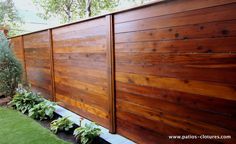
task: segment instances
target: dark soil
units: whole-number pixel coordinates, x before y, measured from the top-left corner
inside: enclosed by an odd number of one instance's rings
[[[11,99],[10,97],[0,97],[0,106],[6,106],[8,102],[9,103]]]
[[[75,130],[78,127],[75,123],[73,127],[73,128],[66,132],[64,131],[60,131],[56,134],[59,138],[71,143],[75,144],[79,144],[78,143],[73,135],[74,128]],[[50,120],[45,120],[41,121],[37,120],[36,121],[42,125],[44,127],[50,129],[50,123],[54,120],[60,117],[61,117],[61,116],[55,113],[53,118]],[[107,142],[103,139],[99,137],[100,138],[96,138],[93,143],[94,144],[109,144],[111,143]]]

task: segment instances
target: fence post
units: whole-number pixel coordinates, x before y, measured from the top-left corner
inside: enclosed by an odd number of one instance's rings
[[[23,66],[24,64],[23,68],[24,66],[24,79],[26,83],[27,81],[27,76],[26,63],[25,53],[24,42],[23,35],[20,36],[21,42],[22,51],[23,57],[23,63],[24,61]]]
[[[55,90],[55,84],[54,69],[54,63],[53,48],[53,42],[52,33],[52,29],[48,29],[49,46],[50,52],[50,64],[51,80],[51,92],[52,100],[55,101],[56,101]]]
[[[107,63],[108,81],[108,87],[109,111],[109,132],[111,133],[115,133],[116,131],[116,126],[115,109],[115,69],[114,52],[114,30],[113,15],[108,15],[106,16],[107,38]]]

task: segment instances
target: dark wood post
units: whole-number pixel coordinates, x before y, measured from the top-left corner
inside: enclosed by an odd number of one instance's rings
[[[55,101],[56,101],[55,90],[55,84],[54,69],[54,63],[53,48],[53,42],[52,33],[52,29],[48,29],[49,46],[50,52],[50,64],[51,80],[51,92],[52,100]]]
[[[23,78],[27,84],[27,75],[26,64],[25,51],[24,44],[24,40],[23,35],[20,36],[21,40],[21,45],[23,57],[23,61],[24,71],[24,78]]]
[[[108,87],[109,105],[109,132],[111,133],[115,133],[116,131],[116,125],[115,108],[115,69],[114,52],[114,28],[113,19],[113,15],[108,15],[106,16],[107,30],[107,63],[108,81]]]

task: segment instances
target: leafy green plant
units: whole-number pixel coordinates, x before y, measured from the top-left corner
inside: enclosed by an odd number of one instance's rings
[[[53,133],[56,133],[60,130],[69,131],[72,127],[73,129],[73,125],[74,123],[69,120],[68,117],[61,117],[63,118],[59,118],[51,122],[50,128]]]
[[[18,88],[15,95],[12,100],[9,104],[11,106],[17,110],[23,113],[25,113],[29,112],[29,110],[39,103],[44,101],[44,99],[37,93],[35,93],[31,91],[29,91],[23,88]]]
[[[29,111],[29,117],[36,119],[42,120],[45,119],[49,119],[47,118],[51,119],[54,115],[55,107],[54,108],[55,104],[56,103],[54,103],[46,100],[36,105],[32,108]]]
[[[98,127],[95,123],[91,123],[89,124],[85,124],[85,126],[84,127],[80,127],[76,129],[75,128],[74,135],[78,141],[79,139],[80,141],[80,143],[83,144],[91,144],[95,138],[99,136],[101,133],[101,129],[99,128]]]
[[[22,67],[21,63],[17,60],[14,54],[13,54],[11,46],[9,42],[5,36],[1,31],[0,33],[0,96],[2,96],[6,97],[11,96],[11,97],[15,94],[15,90],[19,83],[21,82],[22,78]]]

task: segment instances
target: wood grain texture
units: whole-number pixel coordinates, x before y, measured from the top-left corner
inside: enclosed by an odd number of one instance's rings
[[[115,84],[114,86],[115,80],[115,59],[114,54],[115,56],[114,45],[114,22],[113,17],[112,15],[108,15],[107,17],[106,15],[107,31],[107,64],[108,64],[107,68],[108,76],[108,87],[109,103],[110,117],[109,127],[109,131],[110,133],[114,133],[116,132],[116,128],[115,121],[116,120],[115,115]]]
[[[236,13],[236,5],[235,1],[225,0],[216,1],[210,0],[206,1],[202,0],[177,0],[175,1],[169,1],[135,10],[125,12],[114,15],[115,21],[115,35],[116,101],[116,108],[117,132],[133,140],[138,143],[146,144],[169,143],[190,143],[194,142],[201,143],[235,143],[235,138],[228,140],[219,140],[173,141],[168,139],[169,135],[207,134],[214,135],[227,135],[236,136],[235,113],[236,115],[236,60],[235,46],[236,38],[236,16],[232,13]]]
[[[28,79],[34,89],[40,92],[49,99],[55,98],[60,105],[104,126],[112,132],[116,132],[140,144],[191,143],[227,143],[232,144],[236,143],[236,77],[236,0],[168,0],[162,2],[124,11],[42,31],[14,38],[10,41],[15,45],[14,49],[16,56],[25,64]],[[231,135],[231,140],[169,140],[168,135]]]
[[[108,56],[108,47],[111,48],[107,44],[107,26],[105,17],[97,19],[72,25],[66,27],[58,28],[52,30],[53,42],[54,64],[55,75],[56,101],[60,104],[69,109],[79,114],[108,128],[112,131],[112,127],[110,127],[111,122],[110,121],[112,111],[109,103],[111,103],[109,99],[110,93],[108,93],[110,90],[110,85],[108,85],[108,80],[110,73],[110,67],[107,62]]]
[[[53,100],[52,91],[52,87],[51,66],[51,56],[49,42],[49,36],[47,31],[42,31],[44,32],[35,33],[23,36],[24,42],[25,59],[28,82],[31,84],[33,90],[34,90],[41,93],[46,99]]]
[[[55,78],[54,74],[55,76],[54,67],[54,61],[53,46],[52,31],[50,28],[48,31],[49,42],[50,56],[50,64],[51,80],[51,96],[53,101],[56,101],[55,94]]]
[[[159,4],[148,6],[147,7],[129,11],[121,13],[115,14],[115,23],[120,23],[124,22],[137,20],[142,19],[146,19],[148,18],[160,16],[172,14],[184,12],[191,11],[204,8],[213,7],[226,4],[230,4],[236,2],[235,0],[207,0],[199,2],[199,0],[175,0],[171,2],[164,2]]]
[[[13,51],[18,60],[21,62],[23,69],[25,69],[25,65],[24,54],[24,48],[23,48],[24,46],[21,36],[13,38],[10,40],[12,47]]]

